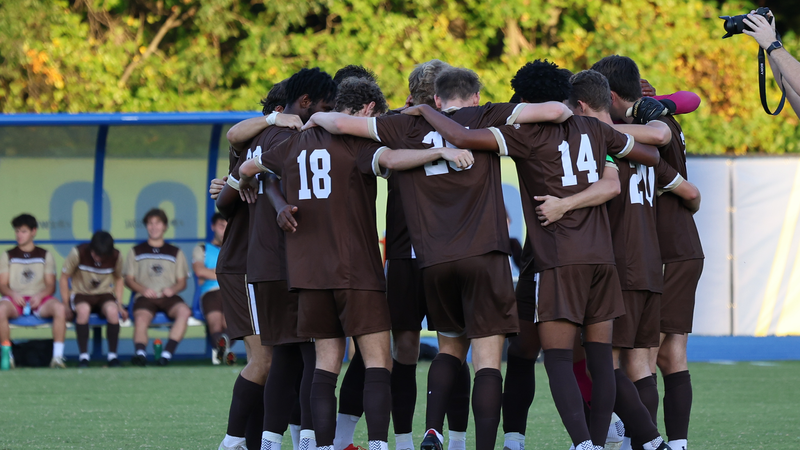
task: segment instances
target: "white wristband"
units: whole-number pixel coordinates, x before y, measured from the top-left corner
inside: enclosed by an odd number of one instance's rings
[[[234,189],[238,191],[240,190],[239,186],[239,182],[234,177],[230,176],[229,176],[227,180],[227,184]]]
[[[266,121],[269,126],[271,126],[275,125],[277,115],[280,114],[276,111],[274,111],[267,116],[266,117]]]

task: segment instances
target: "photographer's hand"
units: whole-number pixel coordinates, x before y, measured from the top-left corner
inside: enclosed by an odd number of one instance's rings
[[[771,24],[764,16],[750,13],[747,16],[743,21],[752,31],[745,29],[743,33],[753,37],[763,49],[767,49],[772,43],[778,40],[775,28],[775,20],[773,19]]]

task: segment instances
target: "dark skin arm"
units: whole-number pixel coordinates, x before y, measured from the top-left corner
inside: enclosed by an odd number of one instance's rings
[[[660,159],[660,155],[657,148],[654,146],[635,142],[632,149],[623,159],[628,160],[642,164],[646,166],[653,167],[657,165]]]
[[[230,186],[226,184],[216,199],[216,207],[225,218],[231,217],[238,203],[242,201],[240,198],[239,192],[234,189]]]
[[[499,151],[497,142],[493,133],[487,129],[468,129],[457,123],[434,109],[427,104],[423,104],[403,111],[404,114],[416,115],[418,111],[442,136],[445,140],[458,148],[465,148],[476,150]]]
[[[276,220],[279,226],[286,232],[296,232],[297,223],[293,216],[298,210],[296,206],[288,204],[280,188],[280,181],[276,175],[269,173],[264,182],[264,193],[277,212]]]

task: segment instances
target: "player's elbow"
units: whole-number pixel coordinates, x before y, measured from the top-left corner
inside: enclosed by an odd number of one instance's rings
[[[672,131],[667,127],[663,127],[665,128],[659,130],[658,134],[656,137],[656,144],[659,148],[667,145],[671,142],[672,138]]]

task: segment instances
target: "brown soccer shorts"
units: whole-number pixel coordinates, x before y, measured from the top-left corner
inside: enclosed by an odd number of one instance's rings
[[[76,311],[75,306],[80,303],[87,303],[91,308],[91,313],[102,314],[102,310],[106,302],[116,302],[116,297],[111,293],[91,295],[83,294],[76,294],[71,295],[70,302],[70,306],[73,311]]]
[[[614,347],[630,349],[635,348],[652,348],[660,346],[660,320],[661,294],[642,290],[627,290],[622,292],[625,308],[625,314],[614,321],[612,343]]]
[[[149,298],[142,296],[137,297],[134,301],[133,310],[134,312],[141,309],[149,310],[154,316],[158,311],[168,313],[175,305],[184,303],[181,297],[176,295],[169,297]]]
[[[606,321],[622,316],[625,312],[619,279],[614,265],[568,265],[545,270],[536,275],[536,323],[562,319],[581,325],[589,325]]]
[[[660,329],[661,333],[680,334],[691,333],[693,324],[693,316],[696,290],[703,268],[704,259],[694,259],[664,264],[664,284],[661,302],[661,324]]]
[[[298,327],[298,335],[307,338],[327,339],[331,338],[360,336],[392,329],[388,306],[384,291],[341,289],[320,290],[302,289],[299,292]]]
[[[261,345],[270,346],[303,342],[307,342],[309,338],[300,338],[297,331],[298,323],[298,293],[290,292],[286,280],[254,283],[257,307],[264,313],[259,315]]]
[[[396,259],[386,261],[386,294],[392,325],[392,330],[403,331],[421,331],[421,321],[427,316],[427,308],[422,277],[422,272],[419,268],[416,259]],[[428,324],[428,329],[433,331],[432,322],[429,317]]]
[[[259,334],[258,312],[253,287],[247,283],[245,274],[217,274],[217,279],[220,285],[220,290],[223,300],[223,313],[225,317],[227,326],[226,332],[231,339],[241,339],[247,336]]]

